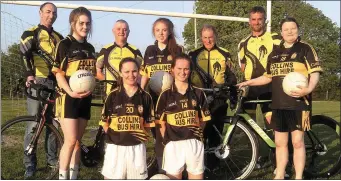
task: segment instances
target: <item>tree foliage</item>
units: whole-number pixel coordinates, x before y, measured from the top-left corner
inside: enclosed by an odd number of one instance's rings
[[[24,73],[24,65],[22,59],[20,55],[19,44],[14,44],[10,46],[9,46],[7,50],[7,52],[1,52],[1,91],[2,97],[12,97],[13,95],[13,91],[16,87],[18,80],[19,79],[23,77]]]
[[[322,76],[318,87],[315,91],[314,97],[324,99],[328,90],[329,100],[333,94],[333,99],[341,100],[336,96],[341,94],[339,85],[340,79],[336,74],[341,72],[340,63],[340,28],[321,12],[321,11],[302,1],[272,1],[272,32],[280,33],[279,23],[285,14],[295,18],[300,25],[300,31],[302,40],[307,42],[314,47],[322,64],[324,72]],[[211,24],[216,27],[218,34],[218,45],[229,50],[235,63],[234,70],[241,81],[242,74],[239,70],[237,59],[237,47],[239,42],[251,32],[248,23],[244,22],[238,22],[215,20],[201,19],[197,19],[197,23],[198,45],[201,46],[200,38],[200,29],[203,24]],[[196,13],[203,14],[227,16],[244,17],[248,18],[248,11],[254,6],[261,6],[266,7],[266,1],[228,1],[224,0],[214,1],[207,1],[199,0],[195,3],[196,9]],[[194,49],[194,19],[190,19],[184,27],[183,35],[187,49],[190,50]]]

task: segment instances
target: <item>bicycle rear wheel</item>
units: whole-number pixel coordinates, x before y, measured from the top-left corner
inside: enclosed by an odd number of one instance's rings
[[[27,124],[32,123],[37,123],[34,116],[21,116],[13,119],[5,123],[1,128],[1,177],[5,179],[12,179],[10,180],[19,179],[24,179],[25,167],[23,162],[24,154],[24,137]],[[45,152],[46,135],[45,133],[47,128],[51,129],[52,134],[56,140],[57,154],[57,161],[59,157],[59,151],[62,145],[63,140],[59,132],[54,126],[46,123],[39,137],[36,148],[36,158],[37,156],[36,171],[34,177],[28,179],[38,179],[42,180],[49,179],[59,179],[55,177],[58,172],[58,165],[52,168],[48,167],[47,156]]]
[[[306,156],[306,166],[304,174],[306,178],[328,178],[334,175],[340,170],[341,166],[341,147],[340,140],[341,142],[340,128],[340,124],[334,120],[328,117],[321,115],[316,115],[312,117],[311,124],[311,130],[306,132],[305,136]]]
[[[216,164],[220,165],[214,171],[209,171],[209,179],[231,180],[232,179],[246,179],[251,173],[255,168],[258,156],[258,140],[255,134],[250,129],[247,125],[240,120],[237,124],[232,135],[230,144],[223,148],[221,144],[219,149],[215,149],[214,153],[221,162]],[[224,128],[222,134],[224,137],[228,129],[231,125],[230,120],[224,120]],[[208,152],[213,152],[212,148],[210,148],[210,151],[205,150],[205,155]],[[205,161],[207,164],[207,160],[205,156]]]

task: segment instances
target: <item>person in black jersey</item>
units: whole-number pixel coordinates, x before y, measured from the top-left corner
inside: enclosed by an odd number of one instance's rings
[[[87,38],[91,33],[92,25],[91,12],[82,6],[72,11],[69,17],[69,21],[71,29],[70,35],[57,44],[55,59],[53,65],[52,71],[56,76],[58,87],[58,93],[56,101],[56,117],[60,118],[61,127],[64,135],[64,143],[60,152],[60,162],[59,179],[68,179],[67,173],[70,168],[70,179],[76,179],[79,171],[80,153],[80,142],[86,127],[87,122],[90,118],[90,111],[92,95],[90,91],[84,92],[76,92],[72,91],[69,85],[69,77],[78,70],[89,70],[94,76],[96,75],[95,68],[96,59],[95,54],[95,49],[91,44],[87,42]]]
[[[148,46],[145,52],[144,57],[144,61],[141,67],[141,71],[140,72],[142,76],[141,81],[141,85],[142,89],[147,90],[151,94],[154,105],[158,98],[158,94],[151,90],[148,85],[148,81],[153,74],[158,71],[162,71],[171,72],[171,64],[175,56],[183,52],[183,48],[176,43],[173,23],[167,18],[158,18],[154,23],[152,29],[153,34],[156,39],[154,45]],[[157,128],[156,130],[152,129],[153,134],[156,136],[156,143],[155,150],[160,174],[161,173],[165,172],[161,169],[162,161],[163,145],[161,144],[160,139],[161,136]]]
[[[103,127],[107,135],[107,141],[103,168],[101,173],[103,174],[105,179],[146,179],[148,176],[146,158],[146,149],[145,142],[149,136],[145,130],[155,126],[154,119],[154,111],[152,99],[148,93],[141,89],[137,82],[139,71],[139,63],[133,58],[128,57],[122,59],[119,64],[119,70],[121,77],[121,82],[119,87],[110,92],[106,100],[102,113],[102,118],[99,124]]]
[[[288,17],[282,20],[280,24],[283,40],[279,46],[274,47],[273,51],[268,57],[267,71],[266,74],[258,78],[249,80],[238,84],[240,87],[249,85],[252,86],[263,85],[272,82],[272,105],[273,113],[271,119],[275,125],[276,160],[276,165],[277,167],[275,179],[284,179],[285,170],[288,160],[288,134],[291,133],[294,151],[293,160],[294,158],[295,178],[298,179],[302,179],[305,165],[305,156],[304,131],[310,130],[310,124],[312,105],[312,92],[316,86],[319,80],[319,76],[322,71],[319,59],[313,47],[299,38],[299,26],[296,20],[292,17]],[[291,72],[299,72],[308,78],[308,87],[304,87],[298,86],[298,90],[292,91],[290,95],[285,94],[282,86],[283,78]]]
[[[155,117],[157,122],[160,126],[160,132],[162,136],[162,142],[165,146],[164,150],[162,168],[171,179],[182,179],[182,173],[186,164],[186,169],[188,173],[188,179],[203,179],[204,167],[204,155],[203,132],[206,121],[209,121],[211,118],[205,94],[203,91],[198,88],[191,85],[189,78],[193,68],[190,57],[184,53],[175,58],[171,65],[171,69],[174,76],[175,80],[171,87],[165,90],[160,95],[156,107],[156,113]]]

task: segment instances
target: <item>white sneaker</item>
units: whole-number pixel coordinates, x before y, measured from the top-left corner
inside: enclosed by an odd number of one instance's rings
[[[285,171],[285,173],[284,177],[289,177],[289,176]],[[277,169],[276,167],[273,173],[275,176],[276,174],[276,169]]]

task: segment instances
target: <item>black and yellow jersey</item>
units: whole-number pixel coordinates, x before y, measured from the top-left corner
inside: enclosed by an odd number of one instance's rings
[[[207,121],[211,120],[210,112],[208,106],[205,94],[203,91],[193,86],[189,86],[185,94],[183,95],[178,92],[174,84],[173,83],[172,87],[167,89],[161,93],[157,102],[156,107],[156,111],[155,118],[157,123],[164,122],[166,126],[166,130],[164,136],[164,143],[167,143],[169,141],[176,141],[190,139],[197,139],[201,141],[203,140],[203,131],[200,125],[200,121]]]
[[[106,80],[118,80],[120,76],[119,71],[119,64],[122,59],[128,57],[134,58],[141,63],[143,62],[142,54],[141,53],[139,49],[138,49],[134,46],[130,44],[126,43],[122,48],[115,43],[112,43],[108,45],[103,47],[100,52],[98,56],[96,64],[96,68],[104,69],[105,77]],[[106,87],[106,94],[109,94],[111,90],[111,85],[107,84]]]
[[[141,67],[141,72],[140,70],[141,75],[146,76],[149,78],[151,77],[153,73],[159,71],[163,71],[170,72],[171,68],[171,64],[173,60],[174,56],[173,58],[172,56],[168,50],[168,46],[164,47],[166,48],[162,50],[159,49],[157,41],[156,40],[154,45],[152,45],[148,46],[145,52],[144,59],[144,61]],[[183,47],[179,46],[177,51],[176,54],[179,54],[183,52]]]
[[[288,73],[293,72],[299,72],[305,76],[309,79],[309,74],[316,72],[322,72],[320,62],[314,49],[311,45],[300,40],[300,37],[297,42],[290,48],[285,48],[282,42],[279,46],[275,46],[273,52],[269,55],[268,59],[267,72],[265,76],[272,77],[272,109],[302,110],[311,110],[312,95],[310,94],[300,98],[295,98],[287,95],[283,90],[282,83],[284,78]]]
[[[55,73],[59,72],[65,75],[67,82],[72,74],[78,70],[86,70],[90,71],[94,75],[96,75],[95,62],[96,64],[95,50],[93,46],[89,43],[85,41],[81,43],[76,40],[72,35],[68,35],[68,36],[57,44],[55,56],[53,65],[52,72]]]
[[[99,123],[99,125],[103,125],[105,122],[109,123],[109,128],[107,134],[107,142],[118,145],[130,146],[139,144],[147,140],[148,136],[144,128],[147,127],[155,127],[154,116],[154,110],[152,100],[150,95],[139,87],[136,93],[131,97],[127,95],[123,86],[120,86],[109,93],[102,111],[102,119]]]
[[[268,56],[272,51],[274,45],[279,45],[281,38],[277,33],[264,32],[263,34],[257,37],[250,35],[244,39],[239,43],[238,48],[239,53],[238,54],[239,64],[245,64],[244,76],[245,80],[249,80],[261,76],[266,72],[267,60]]]
[[[228,50],[222,48],[215,45],[211,50],[207,50],[203,45],[202,47],[190,52],[189,55],[193,62],[195,70],[192,72],[191,79],[193,85],[203,88],[203,86],[207,88],[217,84],[236,84],[236,79],[234,73],[229,69],[232,63],[230,54]]]
[[[48,30],[45,26],[39,24],[39,25],[33,27],[25,31],[21,36],[20,49],[26,70],[25,75],[28,76],[34,76],[39,77],[46,78],[51,75],[51,70],[53,62],[53,57],[55,49],[56,44],[63,39],[62,35],[52,29]]]

